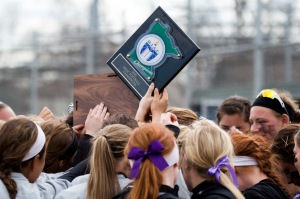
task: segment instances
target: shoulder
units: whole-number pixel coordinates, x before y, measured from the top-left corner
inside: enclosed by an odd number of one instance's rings
[[[122,191],[125,187],[127,187],[131,182],[132,184],[133,180],[126,178],[122,178],[124,179],[119,179],[119,183]]]
[[[56,179],[65,174],[69,172],[70,170],[69,168],[68,170],[64,172],[54,173],[46,173],[42,172],[39,177],[36,181],[38,183],[42,183],[47,181],[50,180]]]
[[[234,199],[236,198],[231,191],[227,189],[227,188],[220,184],[217,183],[204,190],[200,196],[202,196],[202,198],[209,199],[213,198],[220,199]]]
[[[87,187],[87,183],[80,183],[82,184],[78,184],[71,187],[60,192],[55,198],[56,199],[75,198],[73,199],[80,198],[84,198],[85,194],[86,196]]]
[[[286,192],[282,190],[282,188],[269,179],[266,179],[261,181],[252,187],[244,191],[244,194],[245,198],[253,198],[257,199],[262,198],[280,198],[287,199],[289,198]]]
[[[110,199],[125,199],[129,196],[128,195],[132,188],[133,187],[129,185],[126,187],[114,196]]]
[[[165,193],[160,195],[159,195],[157,199],[177,199],[179,198],[169,193]]]
[[[1,197],[0,198],[3,199],[10,199],[10,197],[8,193],[7,189],[1,179],[0,182],[0,195]]]
[[[88,181],[89,177],[90,174],[84,174],[86,175],[76,177],[72,182],[72,186],[80,184]]]

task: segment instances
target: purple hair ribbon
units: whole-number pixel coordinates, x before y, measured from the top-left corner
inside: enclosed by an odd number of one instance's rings
[[[230,160],[228,156],[225,156],[219,160],[217,164],[217,166],[213,167],[212,167],[206,172],[212,177],[215,173],[217,181],[221,184],[223,184],[220,181],[220,177],[221,173],[220,169],[221,167],[225,167],[226,166],[231,174],[231,175],[233,179],[234,185],[237,187],[239,187],[237,179],[234,171],[230,164],[227,163],[230,161]]]
[[[0,100],[0,105],[5,103],[1,101]]]
[[[135,161],[133,164],[131,176],[131,178],[137,178],[140,166],[143,159],[148,157],[160,171],[164,170],[165,168],[169,167],[168,163],[166,161],[163,157],[159,152],[160,151],[164,149],[164,147],[159,140],[155,140],[149,145],[148,150],[149,151],[143,151],[145,150],[136,147],[132,147],[128,155],[128,159],[134,159]]]

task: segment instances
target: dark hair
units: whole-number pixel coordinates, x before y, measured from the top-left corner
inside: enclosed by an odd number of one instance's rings
[[[277,155],[277,158],[282,162],[286,162],[294,164],[294,155],[293,151],[295,143],[294,142],[294,137],[296,133],[300,130],[300,125],[298,124],[290,124],[283,128],[275,135],[274,140],[271,146],[271,150],[274,155]]]
[[[66,124],[53,120],[51,121],[43,122],[41,125],[42,130],[45,132],[47,143],[47,155],[45,161],[45,165],[43,171],[47,173],[55,173],[59,172],[58,169],[59,156],[67,149],[72,141],[73,135],[71,128]],[[70,158],[66,160],[70,162]]]
[[[250,124],[249,119],[250,115],[251,103],[248,99],[235,95],[237,96],[231,96],[223,101],[223,102],[219,107],[217,111],[216,118],[217,116],[217,124],[219,124],[221,120],[221,118],[225,115],[230,115],[239,114],[244,117],[244,121]]]
[[[138,124],[135,119],[127,115],[121,114],[117,114],[115,115],[114,115],[105,120],[102,126],[102,129],[107,126],[109,125],[116,124],[120,124],[125,125],[131,128],[131,129],[135,129],[135,128],[139,127]]]
[[[63,122],[71,126],[72,128],[73,126],[73,110],[70,114],[69,112],[69,115],[68,115],[66,120]]]
[[[11,172],[14,171],[21,172],[22,168],[26,167],[35,157],[32,158],[23,162],[22,160],[35,142],[38,134],[38,130],[35,124],[29,120],[24,118],[7,121],[2,127],[0,131],[0,178],[7,189],[9,194],[10,198],[15,199],[18,192],[17,189],[17,185],[15,181],[11,177]],[[36,155],[40,155],[38,159],[42,159],[45,152],[45,145],[42,150]]]

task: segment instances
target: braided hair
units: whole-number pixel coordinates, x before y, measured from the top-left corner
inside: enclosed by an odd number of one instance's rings
[[[27,119],[23,118],[21,119],[16,119],[7,121],[2,127],[0,131],[0,178],[4,184],[7,189],[9,195],[11,199],[15,199],[18,192],[17,189],[17,183],[12,179],[11,172],[13,171],[17,172],[21,172],[22,168],[26,167],[29,163],[34,157],[26,161],[22,161],[25,156],[35,142],[37,138],[38,131],[34,123]],[[45,146],[39,153],[41,159],[45,151]]]
[[[234,135],[233,134],[232,139],[234,143],[234,150],[236,155],[239,156],[246,156],[254,158],[257,162],[259,164],[257,165],[264,174],[271,180],[276,184],[282,188],[289,196],[291,198],[292,198],[285,186],[282,184],[278,177],[275,173],[275,169],[274,165],[275,159],[274,155],[271,152],[268,146],[268,144],[264,139],[263,137],[259,136],[251,136],[245,135],[241,134],[243,135]],[[244,166],[243,168],[247,169],[248,166]]]

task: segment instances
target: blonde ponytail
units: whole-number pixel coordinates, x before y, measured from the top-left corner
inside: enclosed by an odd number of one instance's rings
[[[203,121],[196,122],[192,124],[192,130],[190,130],[182,144],[181,151],[181,160],[180,165],[185,163],[189,165],[194,168],[202,178],[218,183],[216,179],[216,174],[211,176],[206,172],[211,168],[217,166],[219,160],[228,155],[229,160],[228,164],[232,167],[232,157],[234,153],[233,146],[231,142],[231,139],[228,134],[217,126],[214,122],[207,120],[201,120]],[[228,189],[229,189],[234,196],[238,199],[244,199],[244,196],[242,194],[232,182],[232,177],[227,167],[220,167],[220,183]]]
[[[106,199],[110,198],[115,195],[115,183],[118,179],[117,180],[117,175],[115,169],[115,165],[114,158],[112,154],[111,150],[104,136],[100,136],[95,142],[93,148],[97,148],[97,153],[93,153],[91,159],[91,165],[93,165],[91,168],[91,175],[89,176],[87,194],[87,199],[94,199],[101,198]],[[92,176],[92,173],[97,174]],[[121,190],[119,186],[118,191]]]
[[[111,125],[104,128],[99,135],[94,138],[93,143],[92,152],[90,162],[91,167],[90,174],[87,187],[87,199],[108,199],[112,198],[115,194],[121,190],[116,171],[116,165],[119,159],[120,158],[124,157],[124,150],[132,131],[132,129],[124,125],[116,124],[115,125]]]

